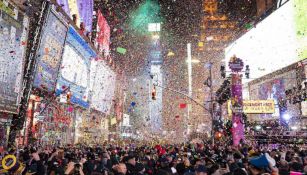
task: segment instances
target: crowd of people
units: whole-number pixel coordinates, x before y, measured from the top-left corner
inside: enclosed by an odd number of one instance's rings
[[[193,144],[142,146],[137,146],[131,145],[119,147],[120,146],[108,145],[91,147],[70,145],[63,147],[47,148],[27,146],[21,149],[13,149],[6,151],[2,151],[0,159],[2,163],[0,169],[0,175],[23,174],[46,175],[121,175],[221,175],[261,175],[265,174],[280,175],[302,175],[307,172],[307,150],[296,146],[280,146],[276,148],[265,146],[257,146],[243,145],[238,147],[230,146],[221,143],[211,144],[197,143]]]

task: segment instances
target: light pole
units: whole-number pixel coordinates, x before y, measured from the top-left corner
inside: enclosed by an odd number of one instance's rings
[[[191,99],[192,97],[192,58],[191,43],[188,43],[187,46],[187,54],[188,70],[188,94]],[[187,117],[188,121],[190,118],[191,106],[192,105],[188,104],[187,113]],[[188,134],[189,129],[188,122],[186,122],[187,126],[186,125],[187,133]]]

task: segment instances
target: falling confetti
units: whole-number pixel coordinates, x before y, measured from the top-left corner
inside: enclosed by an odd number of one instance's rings
[[[124,55],[124,53],[125,55],[127,50],[125,48],[119,47],[115,49],[117,50],[116,51],[119,53]]]

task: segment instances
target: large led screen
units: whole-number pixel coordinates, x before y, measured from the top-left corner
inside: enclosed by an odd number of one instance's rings
[[[96,54],[91,48],[88,44],[78,33],[74,28],[70,27],[68,32],[65,46],[64,51],[60,73],[58,80],[56,92],[58,94],[65,90],[65,89],[69,87],[72,94],[71,103],[74,103],[86,108],[89,107],[88,98],[89,93],[90,77],[90,65],[92,58],[96,57]]]
[[[59,67],[61,63],[61,60],[64,47],[65,40],[68,29],[68,25],[61,19],[58,16],[54,10],[50,9],[47,19],[46,23],[44,25],[41,39],[40,44],[37,55],[37,68],[34,81],[34,87],[42,89],[51,92],[55,90]]]
[[[12,6],[13,5],[8,6],[7,2],[0,1],[0,111],[5,111],[13,113],[17,113],[18,106],[20,94],[22,86],[24,65],[25,57],[26,53],[27,39],[28,18],[22,13]]]
[[[104,113],[109,113],[112,105],[112,101],[114,96],[116,80],[116,76],[114,71],[110,69],[107,64],[102,61],[96,61],[94,77],[93,78],[93,91],[92,89],[93,95],[92,94],[91,104],[92,108],[93,108]]]
[[[306,34],[306,22],[307,11],[302,9],[303,8],[302,3],[307,3],[300,0],[291,0],[285,4],[261,22],[247,33],[230,45],[225,50],[225,61],[228,63],[231,56],[235,55],[243,60],[245,64],[250,65],[250,75],[251,79],[247,80],[245,78],[244,82],[247,82],[251,80],[262,76],[284,67],[307,57],[306,53],[307,49]],[[227,68],[229,70],[228,65]]]

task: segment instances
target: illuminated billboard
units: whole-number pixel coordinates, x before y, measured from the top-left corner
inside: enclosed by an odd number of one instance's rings
[[[20,94],[22,86],[24,65],[25,60],[27,41],[28,27],[29,21],[28,17],[19,11],[11,4],[10,5],[6,2],[0,1],[0,61],[0,111],[5,111],[13,113],[17,113],[18,106]]]
[[[85,26],[86,31],[90,32],[92,29],[93,9],[94,7],[93,0],[57,0],[57,2],[71,19],[73,14],[77,16],[77,26],[79,27],[81,22],[83,22]]]
[[[97,25],[97,31],[96,46],[100,52],[103,52],[105,56],[109,55],[110,36],[110,28],[106,20],[102,14],[100,10],[98,10],[97,18],[98,16]]]
[[[271,114],[275,113],[275,101],[273,100],[244,100],[243,103],[243,112],[246,114]],[[232,115],[232,108],[233,108],[229,99],[227,104],[228,110],[228,114],[231,115]]]
[[[94,5],[93,0],[78,0],[77,2],[79,15],[80,19],[80,22],[83,22],[85,26],[86,31],[90,32],[91,30],[92,32],[92,23],[93,11]]]
[[[306,35],[303,34],[306,33],[306,20],[307,12],[301,9],[300,3],[306,3],[306,1],[296,0],[288,2],[282,6],[265,19],[259,23],[256,27],[252,29],[225,49],[225,61],[228,63],[231,57],[235,55],[243,60],[246,65],[250,65],[250,75],[251,79],[255,79],[289,65],[307,57],[307,48]],[[245,79],[244,82],[251,81]]]
[[[78,33],[73,27],[70,27],[68,31],[62,62],[59,78],[58,79],[56,92],[58,94],[65,90],[65,89],[69,87],[71,92],[72,92],[71,103],[74,103],[86,108],[89,107],[88,99],[90,82],[90,64],[92,59],[96,57],[96,54],[91,48],[88,44]]]
[[[110,67],[103,61],[95,61],[95,69],[94,66],[93,65],[91,71],[95,73],[94,74],[92,80],[92,90],[91,107],[95,109],[104,113],[109,113],[112,105],[113,103],[113,99],[115,91],[116,81],[116,75],[114,71],[110,69]]]
[[[59,67],[61,63],[61,60],[64,47],[65,40],[68,29],[68,24],[62,19],[58,16],[54,9],[50,9],[48,15],[47,19],[44,25],[41,37],[40,45],[37,54],[37,67],[34,80],[34,87],[42,89],[51,92],[55,90]]]
[[[250,100],[273,100],[274,102],[275,112],[271,114],[266,114],[250,115],[249,117],[255,120],[269,120],[276,119],[280,118],[280,111],[278,103],[280,99],[285,99],[286,97],[285,91],[292,88],[297,85],[298,81],[297,66],[295,64],[285,68],[280,71],[276,71],[260,78],[252,81],[248,83]],[[292,116],[300,116],[300,107],[299,103],[295,104],[291,103],[287,103],[287,113]]]

